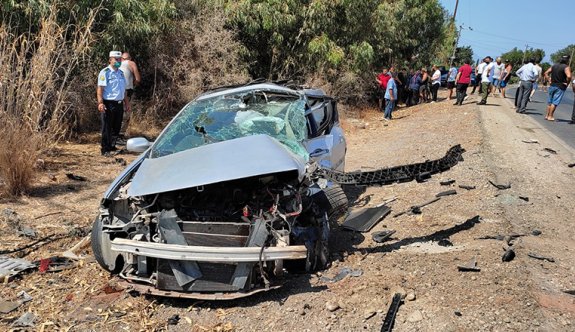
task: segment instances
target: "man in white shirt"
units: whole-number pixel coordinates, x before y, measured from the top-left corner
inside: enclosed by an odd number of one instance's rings
[[[482,75],[487,64],[486,62],[486,58],[484,58],[481,63],[476,66],[475,71],[475,76],[476,76],[475,80],[475,84],[473,87],[471,94],[474,94],[477,87],[478,85],[479,87],[479,93],[482,93],[482,87],[481,85]]]
[[[537,59],[534,66],[534,70],[537,72],[537,76],[536,78],[534,83],[533,81],[533,87],[530,94],[529,98],[529,102],[531,102],[532,97],[538,88],[539,81],[541,80],[542,74],[542,67],[539,65],[540,61],[538,60]]]
[[[535,69],[534,60],[530,58],[527,63],[522,66],[516,73],[520,80],[520,84],[518,88],[517,110],[515,111],[518,113],[525,113],[529,95],[533,87],[533,83],[534,83],[537,77],[537,73]]]
[[[481,76],[481,87],[480,92],[482,92],[482,98],[478,105],[485,105],[487,101],[487,98],[491,89],[492,70],[494,67],[494,63],[492,63],[492,58],[488,56],[484,60],[486,65],[484,66],[482,75]]]
[[[441,73],[437,66],[438,65],[433,65],[432,69],[433,73],[431,78],[432,82],[431,92],[432,94],[432,103],[437,102],[437,95],[439,88],[441,84]]]

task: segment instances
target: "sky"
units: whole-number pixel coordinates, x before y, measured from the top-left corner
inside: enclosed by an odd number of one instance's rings
[[[543,61],[551,62],[550,55],[570,44],[575,44],[575,34],[572,29],[573,19],[575,11],[575,0],[459,0],[456,18],[457,26],[463,26],[458,46],[472,46],[475,58],[482,58],[489,55],[494,58],[516,47],[524,50],[526,44],[533,48],[541,48],[546,52]],[[452,16],[455,8],[456,0],[438,0]]]

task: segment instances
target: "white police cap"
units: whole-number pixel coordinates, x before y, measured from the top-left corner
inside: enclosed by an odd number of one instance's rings
[[[109,57],[112,58],[121,58],[122,54],[120,51],[112,51],[109,53]]]

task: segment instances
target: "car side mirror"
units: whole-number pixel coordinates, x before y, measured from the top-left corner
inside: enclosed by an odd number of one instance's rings
[[[131,152],[134,152],[141,153],[147,150],[152,144],[152,142],[149,142],[146,138],[140,137],[135,137],[137,138],[132,138],[127,141],[126,146],[127,150]]]

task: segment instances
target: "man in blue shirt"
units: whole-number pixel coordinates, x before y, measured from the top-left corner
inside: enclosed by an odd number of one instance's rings
[[[385,107],[384,120],[391,120],[392,116],[392,112],[397,100],[397,87],[396,80],[397,76],[395,72],[392,72],[389,80],[387,83],[387,87],[385,93],[385,97],[386,103]]]
[[[453,90],[455,86],[455,82],[458,71],[458,69],[454,63],[453,66],[449,69],[448,73],[447,82],[447,87],[449,91],[449,94],[447,100],[451,100],[452,98]]]
[[[119,135],[125,106],[127,112],[131,111],[127,96],[125,92],[126,86],[126,81],[123,72],[119,70],[122,58],[122,53],[118,51],[111,51],[109,54],[109,65],[105,68],[101,70],[98,76],[97,91],[98,110],[101,118],[101,131],[102,135],[101,142],[101,154],[105,156],[109,156],[111,151],[117,150],[115,146],[115,141]]]
[[[520,84],[518,89],[517,108],[516,113],[525,113],[528,100],[534,83],[538,76],[537,72],[534,65],[535,60],[530,58],[528,63],[523,65],[516,73],[520,80]]]

